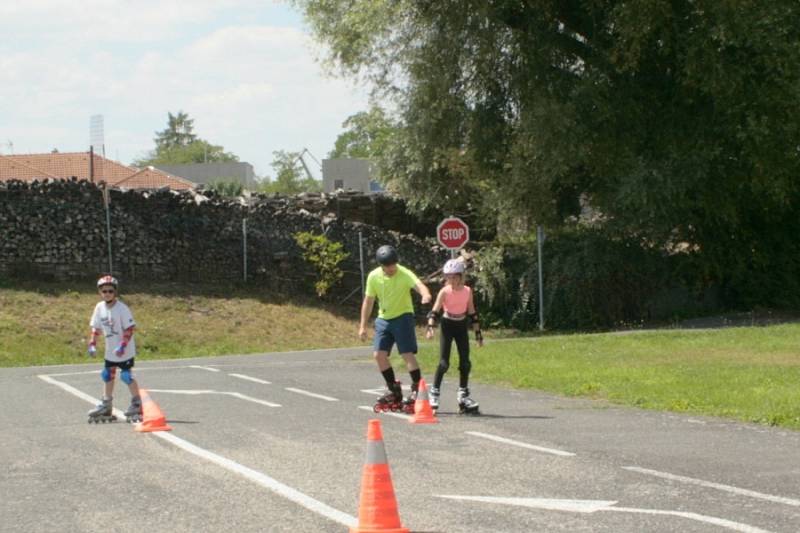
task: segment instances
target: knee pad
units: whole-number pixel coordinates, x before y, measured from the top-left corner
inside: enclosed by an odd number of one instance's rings
[[[102,370],[101,375],[101,379],[105,382],[107,383],[114,380],[115,376],[115,368],[109,368],[107,367]]]
[[[446,373],[448,371],[449,367],[449,362],[443,359],[439,362],[438,368],[442,373]]]
[[[130,385],[134,380],[133,376],[130,370],[126,369],[121,371],[121,379],[125,384]]]

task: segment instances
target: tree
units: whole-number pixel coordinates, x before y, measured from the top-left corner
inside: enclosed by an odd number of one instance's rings
[[[133,165],[140,168],[152,165],[167,164],[181,164],[215,162],[235,162],[239,160],[235,154],[225,151],[223,147],[198,138],[193,132],[193,126],[194,120],[189,118],[187,114],[181,111],[176,116],[168,112],[168,125],[166,129],[156,133],[155,142],[156,148],[144,156],[134,161]]]
[[[800,274],[797,234],[800,230],[800,97],[800,4],[789,0],[761,3],[708,0],[572,1],[554,0],[510,1],[460,0],[373,2],[369,0],[294,0],[304,11],[315,36],[329,47],[331,60],[345,73],[369,78],[378,94],[394,98],[403,121],[381,162],[383,174],[420,207],[438,201],[458,183],[489,214],[520,216],[557,228],[570,225],[587,205],[600,213],[609,234],[637,238],[645,246],[694,251],[708,278],[741,290],[755,272],[766,282],[777,272],[785,273],[777,287]]]
[[[157,132],[155,140],[157,150],[165,150],[188,146],[198,138],[193,132],[194,120],[189,118],[185,112],[180,111],[175,115],[168,111],[168,125],[166,129],[160,132]]]
[[[382,108],[373,105],[368,111],[356,113],[347,118],[341,126],[346,129],[336,139],[334,148],[329,154],[329,158],[356,158],[378,160],[386,153],[386,149],[394,127]]]
[[[306,173],[300,160],[302,156],[302,152],[288,152],[281,150],[273,152],[274,161],[270,164],[276,173],[276,178],[271,180],[262,187],[262,190],[269,193],[296,194],[303,192],[319,192],[323,189],[321,183]]]

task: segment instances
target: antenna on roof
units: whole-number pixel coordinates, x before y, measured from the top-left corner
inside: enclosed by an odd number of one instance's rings
[[[104,116],[100,114],[90,116],[90,145],[95,153],[105,158],[104,133]]]
[[[102,114],[98,114],[90,116],[90,181],[94,182],[95,175],[98,174],[101,181],[104,177],[102,166],[98,169],[99,173],[94,170],[94,154],[101,155],[100,163],[104,160],[105,156],[104,135],[104,118]]]

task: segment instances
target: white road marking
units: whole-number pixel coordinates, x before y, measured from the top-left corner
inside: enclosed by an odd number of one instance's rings
[[[181,369],[192,368],[197,368],[197,365],[182,365],[178,366],[135,366],[135,372],[154,370]],[[79,375],[84,375],[99,374],[102,370],[92,370],[88,371],[81,371],[45,374],[46,376],[55,377],[59,377]]]
[[[172,434],[164,432],[157,432],[152,435],[171,443],[186,451],[238,474],[315,513],[348,527],[353,528],[357,527],[358,521],[354,516],[347,514],[290,487],[261,472],[257,471],[197,446]]]
[[[382,396],[385,391],[385,389],[381,388],[378,388],[374,389],[362,389],[361,392],[373,395]]]
[[[49,375],[38,375],[39,378],[46,382],[56,386],[94,405],[101,403],[98,399],[58,380],[54,379]]]
[[[434,495],[435,497],[455,500],[474,501],[479,502],[518,506],[548,510],[573,512],[582,513],[591,513],[604,509],[617,503],[616,501],[580,500],[535,498],[501,497],[465,496],[453,495]]]
[[[693,478],[632,466],[622,468],[623,469],[661,478],[715,489],[740,495],[792,506],[800,507],[800,500],[779,496],[771,495],[737,487]]]
[[[406,414],[402,413],[388,411],[379,413],[374,413],[373,407],[367,406],[358,406],[359,409],[371,412],[375,414],[379,414],[383,415],[392,416],[399,418],[406,419],[406,420],[411,418],[411,415]]]
[[[285,390],[296,393],[323,400],[331,402],[340,401],[336,398],[332,397],[314,393],[300,389],[288,387]]]
[[[446,495],[433,495],[437,497],[456,500],[481,502],[525,507],[539,509],[583,513],[606,512],[615,512],[675,516],[718,526],[731,530],[746,533],[770,533],[769,531],[750,525],[725,519],[696,513],[666,510],[615,507],[616,501],[569,500],[536,498],[493,497]]]
[[[670,515],[705,523],[711,524],[734,531],[745,533],[771,533],[771,531],[746,524],[725,519],[696,513],[688,512],[665,510],[647,509],[616,507],[609,507],[598,511],[644,514],[659,515]]]
[[[241,374],[235,373],[230,373],[227,375],[234,377],[245,380],[250,381],[257,383],[269,385],[271,382],[257,378]]]
[[[203,395],[210,394],[225,395],[235,397],[247,401],[271,407],[281,407],[281,405],[279,404],[251,397],[237,392],[233,392],[210,390],[185,390],[163,389],[147,389],[148,391],[160,393],[186,395]]]
[[[353,528],[357,527],[358,521],[354,516],[347,514],[290,487],[261,472],[252,469],[241,464],[199,447],[187,441],[167,432],[156,432],[149,435],[160,438],[196,456],[207,460],[230,471],[240,475],[277,494],[315,513],[348,527]],[[41,379],[62,389],[94,405],[100,402],[97,399],[67,384],[54,379],[46,375],[38,375]],[[116,408],[113,413],[120,417],[124,418],[124,414]]]
[[[559,456],[575,456],[576,454],[571,452],[538,446],[501,437],[494,435],[479,432],[467,431],[466,434],[502,443],[516,446]]]
[[[200,369],[212,372],[221,372],[221,370],[220,369],[207,366],[197,365],[191,365],[188,367],[193,368]]]

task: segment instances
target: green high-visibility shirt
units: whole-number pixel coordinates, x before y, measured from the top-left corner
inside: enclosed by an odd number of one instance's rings
[[[378,317],[388,320],[414,311],[410,291],[420,282],[418,278],[411,270],[398,264],[397,270],[393,276],[387,276],[381,267],[374,269],[368,276],[366,284],[366,296],[374,298],[378,301],[379,307]]]

